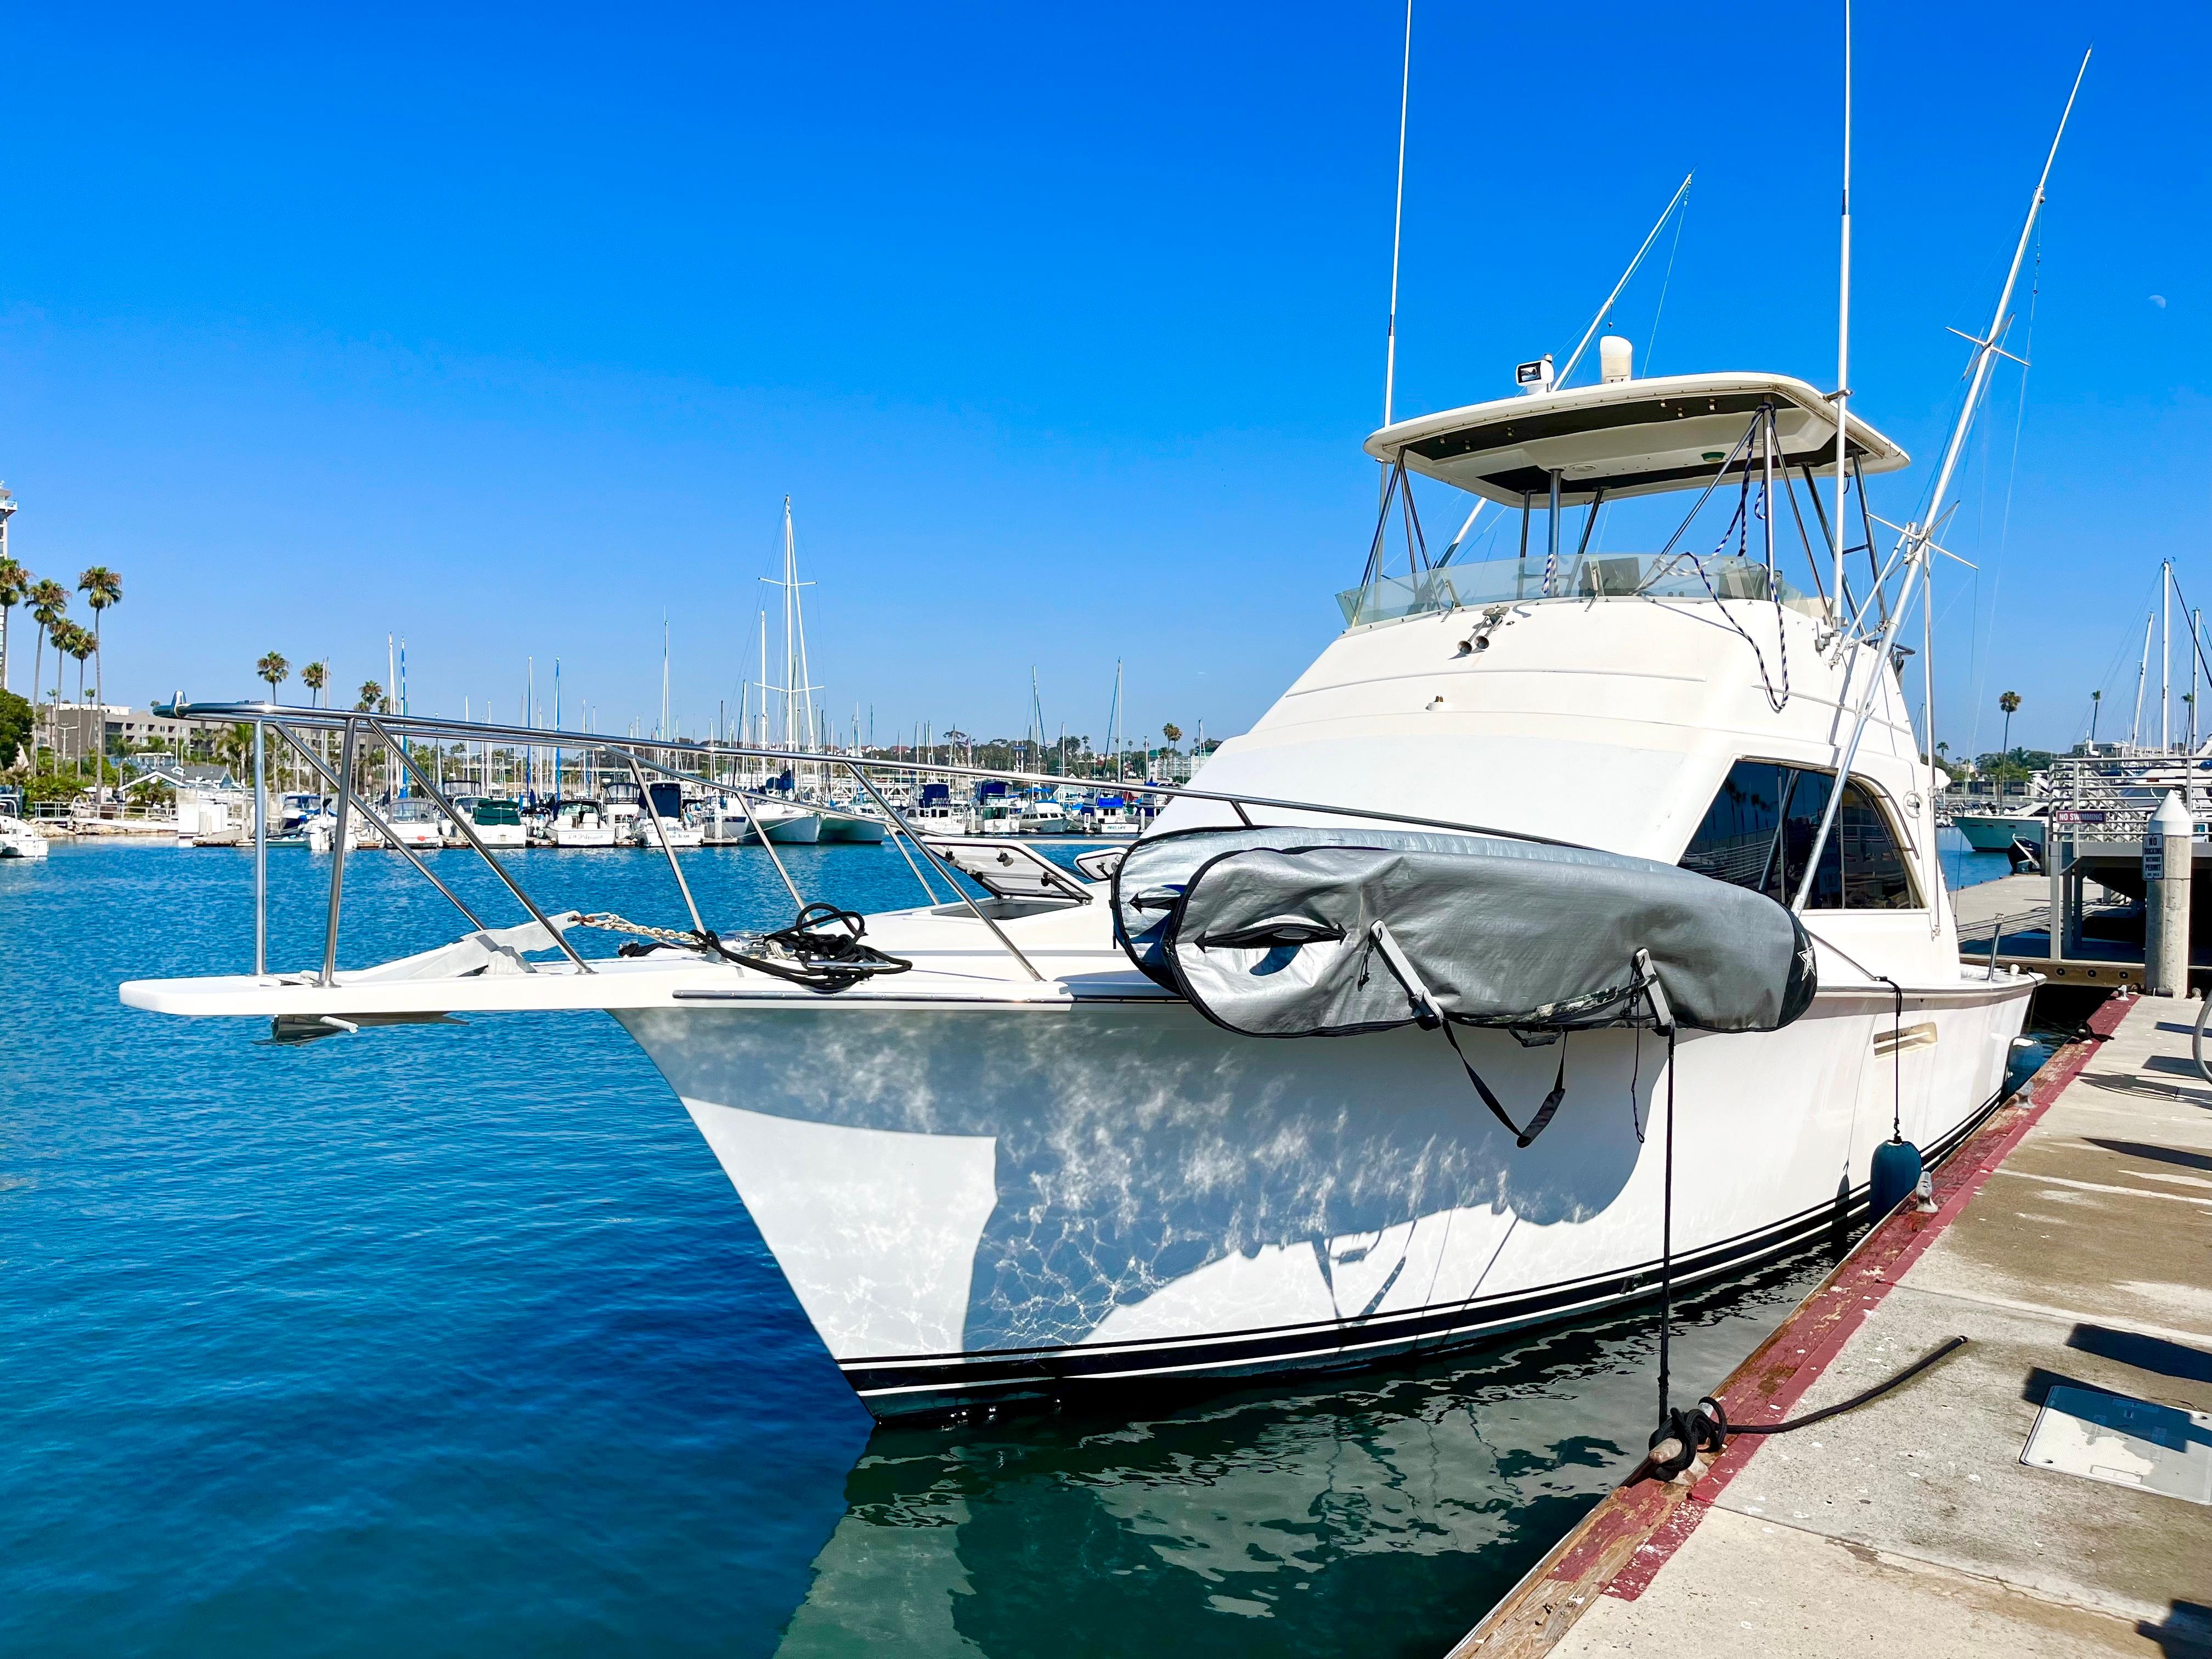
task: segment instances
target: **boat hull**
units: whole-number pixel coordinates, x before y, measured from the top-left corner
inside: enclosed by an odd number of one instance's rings
[[[865,816],[828,813],[821,815],[816,819],[819,826],[818,838],[821,842],[845,842],[862,844],[878,844],[884,839],[885,825],[879,821]]]
[[[1352,1366],[1479,1340],[1504,1329],[1583,1314],[1650,1292],[1658,1267],[1668,1049],[1658,1036],[1608,1030],[1568,1038],[1565,1103],[1542,1137],[1522,1151],[1483,1107],[1440,1035],[1413,1030],[1290,1043],[1234,1036],[1181,1003],[1078,1003],[1070,1008],[649,1008],[617,1015],[675,1086],[841,1369],[878,1417],[1110,1390],[1133,1382]],[[1893,1093],[1905,1137],[1932,1153],[1956,1141],[1995,1098],[2034,981],[2002,980],[1906,996],[1905,1045],[1877,1044],[1896,1024],[1887,994],[1823,994],[1805,1018],[1776,1034],[1684,1036],[1677,1061],[1676,1271],[1685,1280],[1723,1273],[1822,1237],[1838,1224],[1839,1190],[1863,1200],[1873,1148],[1891,1132]],[[1462,1039],[1478,1070],[1523,1119],[1553,1085],[1561,1051],[1480,1030]]]
[[[2033,848],[2041,848],[2045,836],[2045,821],[2041,817],[1982,814],[1959,814],[1951,822],[1970,845],[1978,851],[2008,851],[2016,838]]]

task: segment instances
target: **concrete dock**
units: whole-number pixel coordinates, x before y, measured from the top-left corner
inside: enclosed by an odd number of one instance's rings
[[[2140,997],[2107,1003],[2090,1022],[2097,1039],[2069,1044],[1937,1172],[1935,1213],[1902,1209],[1874,1231],[1718,1393],[1733,1421],[1775,1422],[1851,1397],[1959,1334],[1969,1345],[1899,1388],[1855,1411],[1779,1437],[1737,1438],[1692,1481],[1637,1480],[1608,1496],[1453,1652],[1453,1659],[1544,1655],[1821,1656],[1902,1650],[1921,1655],[2212,1655],[2212,1091],[2189,1060],[2196,1002]],[[2143,1430],[2149,1440],[2111,1437],[2113,1423]],[[1683,1379],[1686,1406],[1701,1384]]]

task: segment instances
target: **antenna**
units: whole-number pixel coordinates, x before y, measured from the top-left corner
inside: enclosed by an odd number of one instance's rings
[[[1413,0],[1407,0],[1401,84],[1401,129],[1398,153],[1389,314],[1386,337],[1386,370],[1382,418],[1384,427],[1391,425],[1395,389],[1395,322],[1398,303],[1407,117],[1409,105],[1411,35]]]
[[[1607,295],[1568,359],[1565,368],[1555,376],[1554,386],[1563,387],[1589,343],[1662,230],[1668,219],[1686,196],[1694,178],[1693,169],[1682,181],[1611,292]]]
[[[1842,185],[1840,220],[1839,293],[1837,389],[1832,398],[1835,412],[1837,451],[1834,509],[1831,520],[1834,574],[1832,592],[1838,634],[1843,626],[1844,542],[1844,514],[1847,473],[1846,405],[1848,401],[1851,222],[1850,196],[1851,135],[1852,41],[1850,0],[1844,0],[1844,64]]]

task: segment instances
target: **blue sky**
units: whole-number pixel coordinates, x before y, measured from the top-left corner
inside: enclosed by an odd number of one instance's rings
[[[607,730],[656,714],[665,615],[678,714],[696,730],[747,676],[784,495],[796,501],[817,677],[837,719],[872,707],[880,741],[919,722],[1019,732],[1035,664],[1048,726],[1103,736],[1116,657],[1127,660],[1130,732],[1248,725],[1327,641],[1365,552],[1376,485],[1358,444],[1378,419],[1402,13],[1388,4],[1064,13],[1040,8],[173,11],[52,8],[13,20],[7,239],[0,269],[0,473],[21,499],[13,550],[41,574],[115,565],[127,596],[108,621],[110,696],[250,696],[258,655],[329,656],[342,686],[383,675],[386,632],[407,637],[414,708],[519,714],[526,657]],[[1398,401],[1401,416],[1505,393],[1516,360],[1569,347],[1683,173],[1698,170],[1687,214],[1616,313],[1645,370],[1768,367],[1832,383],[1838,73],[1832,9],[1772,9],[1751,29],[1638,6],[1511,9],[1422,3],[1416,14]],[[2109,9],[2064,153],[2013,343],[2035,368],[2002,374],[1947,542],[1982,568],[1942,570],[1939,737],[1993,747],[2000,689],[2024,694],[2015,739],[2058,744],[2080,736],[2094,684],[2124,707],[2160,556],[2209,606],[2211,107],[2198,82],[2212,14],[2177,5]],[[1876,498],[1900,519],[1933,469],[1971,330],[1984,322],[2089,22],[2077,9],[1859,6],[1854,404],[1923,463]]]

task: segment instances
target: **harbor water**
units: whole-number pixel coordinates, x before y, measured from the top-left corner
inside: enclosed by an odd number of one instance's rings
[[[178,1021],[120,1007],[119,980],[251,968],[249,854],[95,843],[58,846],[45,864],[0,863],[0,1316],[8,1337],[0,1411],[0,1651],[40,1655],[853,1654],[1440,1654],[1633,1462],[1655,1409],[1655,1324],[1644,1311],[1389,1372],[1146,1402],[1136,1419],[1054,1413],[872,1431],[672,1093],[610,1018],[504,1015],[280,1046],[252,1023]],[[1686,1393],[1718,1382],[1827,1267],[1806,1257],[1686,1303],[1674,1363]],[[343,962],[358,964],[452,937],[459,918],[396,855],[349,859]],[[681,906],[658,854],[531,851],[513,857],[539,900],[680,925]],[[805,893],[864,909],[911,902],[914,878],[888,846],[782,848]],[[717,924],[780,925],[791,907],[759,848],[685,854],[701,906]],[[272,967],[319,963],[328,860],[288,848],[270,854]],[[446,852],[435,867],[490,919],[514,913],[473,857]]]

